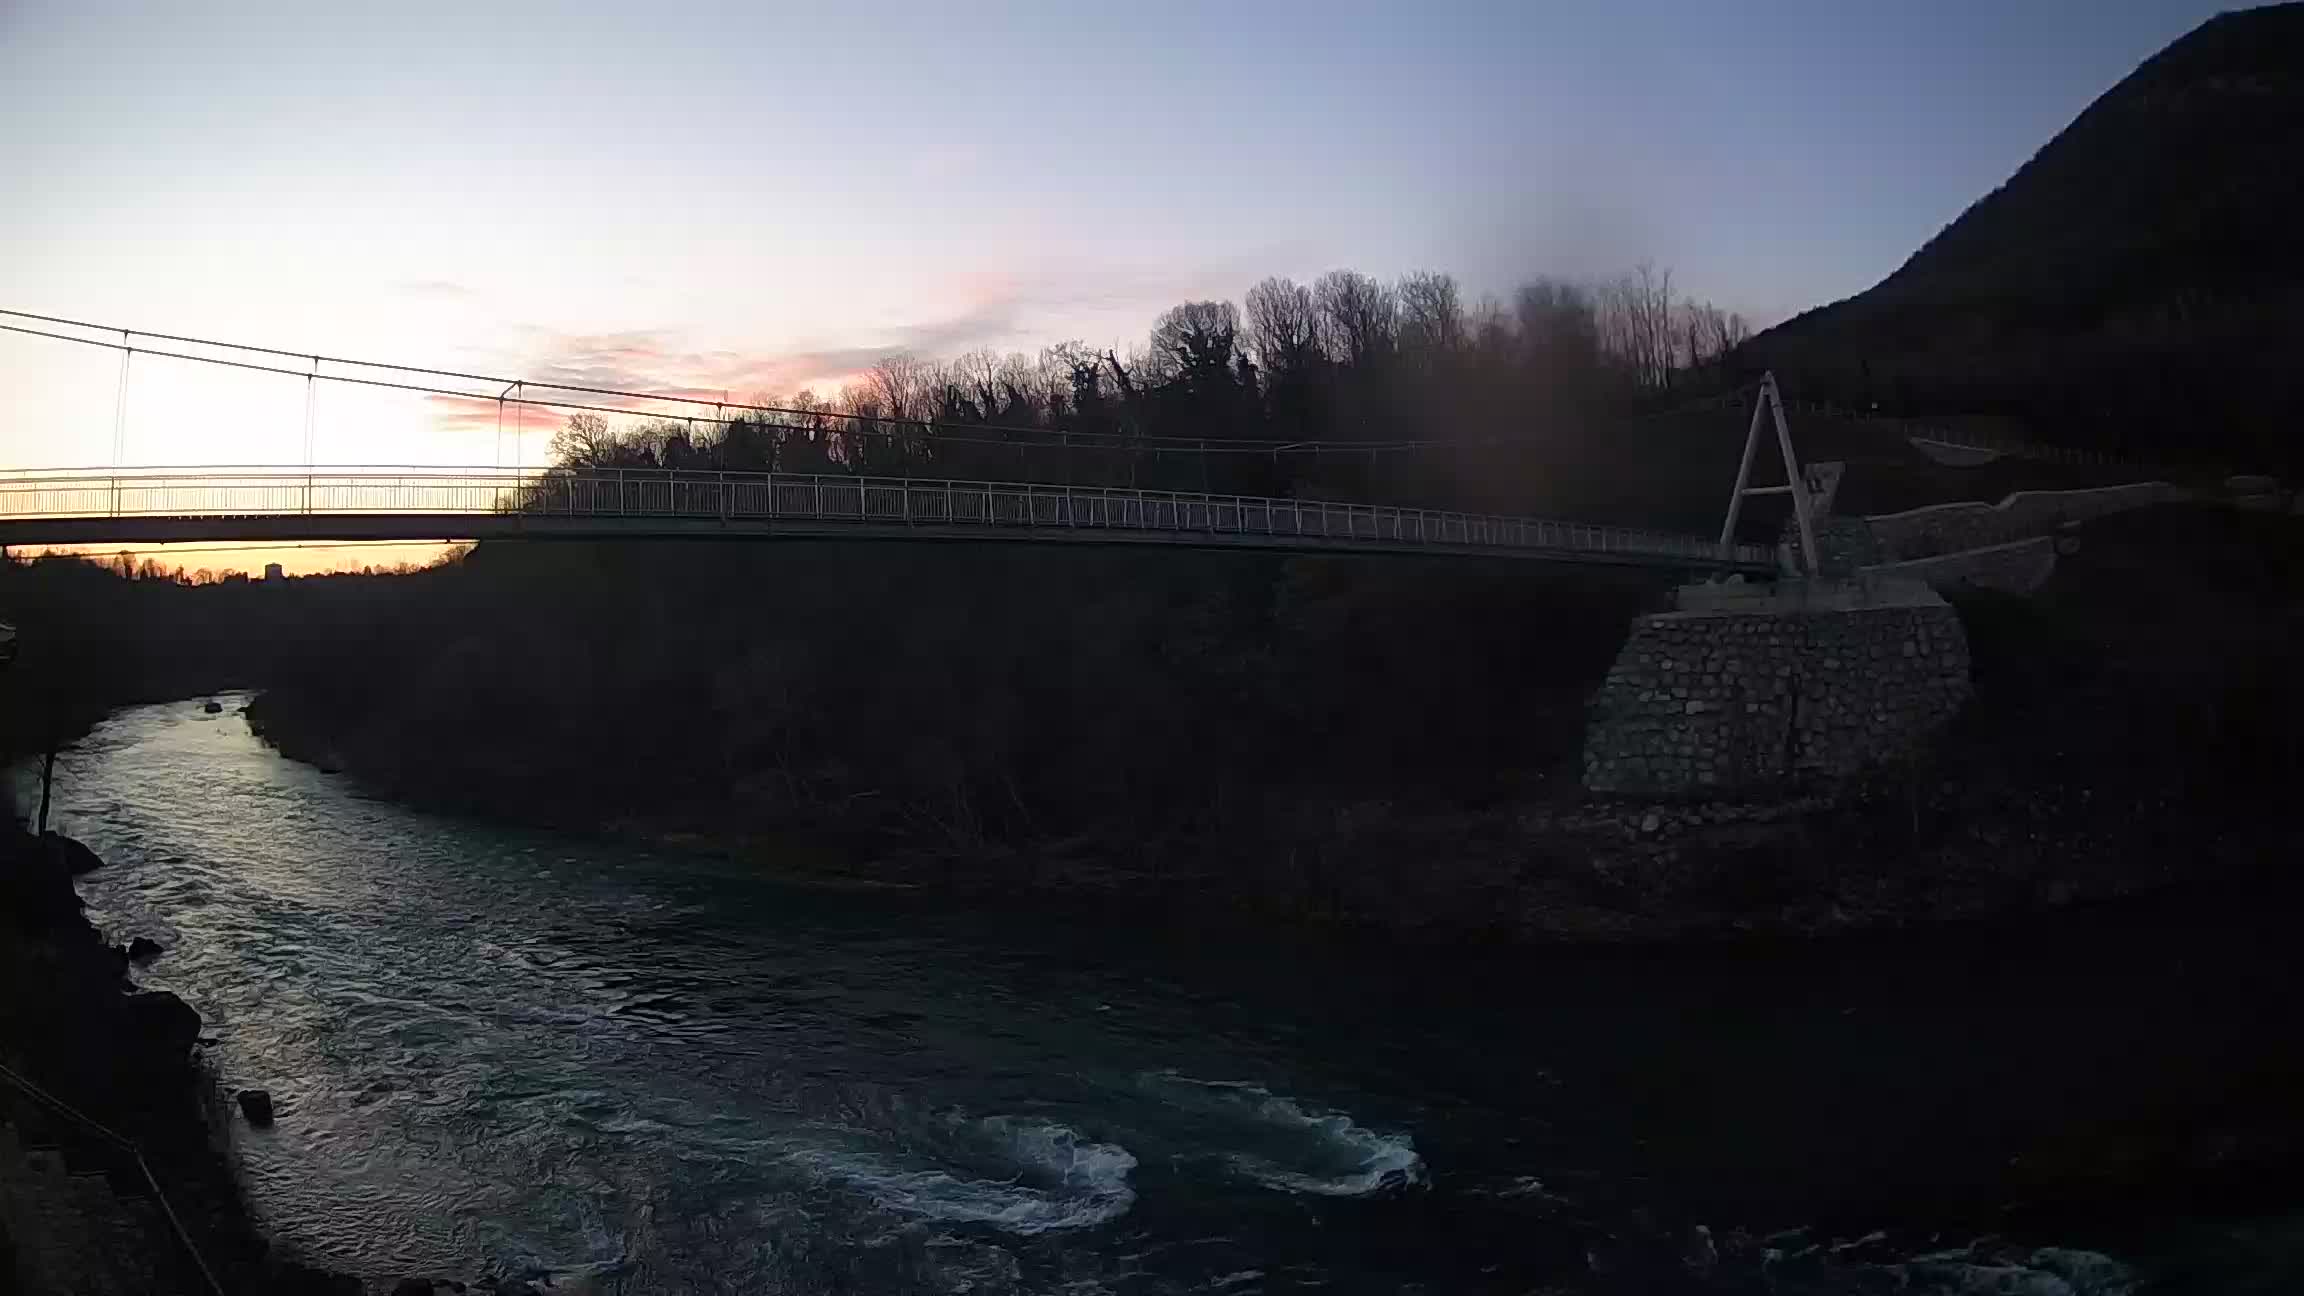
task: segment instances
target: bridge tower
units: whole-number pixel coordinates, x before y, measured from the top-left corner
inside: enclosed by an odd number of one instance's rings
[[[1788,494],[1792,507],[1775,583],[1746,583],[1740,576],[1675,589],[1669,610],[1639,616],[1593,701],[1584,750],[1584,785],[1595,794],[1672,799],[1737,797],[1833,783],[1911,751],[1956,713],[1969,694],[1969,651],[1956,612],[1920,579],[1860,575],[1818,546],[1843,474],[1841,463],[1800,465],[1779,389],[1772,372],[1760,384],[1719,541],[1722,555],[1731,553],[1745,498]],[[1754,487],[1750,477],[1764,435],[1770,429],[1783,465],[1784,485]]]
[[[1755,496],[1790,495],[1800,549],[1790,570],[1809,575],[1818,574],[1816,524],[1808,480],[1803,474],[1794,448],[1779,389],[1771,370],[1762,377],[1754,400],[1752,416],[1718,544],[1724,558],[1733,552],[1734,537],[1745,498]],[[1749,484],[1764,427],[1771,418],[1784,472],[1784,485],[1756,487]],[[1836,472],[1831,480],[1837,484]]]

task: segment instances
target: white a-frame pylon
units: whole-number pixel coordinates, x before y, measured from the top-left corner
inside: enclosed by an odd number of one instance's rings
[[[1771,370],[1762,377],[1755,400],[1752,418],[1720,538],[1721,555],[1724,561],[1732,555],[1735,532],[1745,497],[1786,494],[1791,496],[1801,544],[1799,570],[1813,576],[1819,569],[1810,499],[1792,442],[1778,386]],[[1771,413],[1786,476],[1786,485],[1755,487],[1748,484],[1765,420]]]

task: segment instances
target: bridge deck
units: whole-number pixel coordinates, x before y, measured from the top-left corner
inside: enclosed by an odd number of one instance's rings
[[[506,538],[839,538],[885,540],[988,540],[1512,557],[1621,565],[1773,571],[1776,557],[1767,546],[1738,545],[1726,556],[1710,538],[1584,523],[1318,501],[1030,483],[938,481],[850,476],[618,470],[530,472],[447,469],[260,469],[202,471],[153,469],[0,475],[0,545],[191,541],[458,540]]]

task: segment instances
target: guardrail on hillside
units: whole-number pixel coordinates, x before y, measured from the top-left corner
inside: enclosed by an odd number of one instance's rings
[[[1724,556],[1713,539],[1620,526],[1326,501],[1032,483],[666,470],[551,470],[544,473],[433,468],[228,468],[0,474],[0,520],[312,517],[356,515],[487,516],[496,518],[675,519],[753,524],[792,522],[876,530],[1109,532],[1192,543],[1206,536],[1275,547],[1354,546],[1511,551],[1625,560],[1769,567],[1776,557],[1769,546],[1742,544]]]

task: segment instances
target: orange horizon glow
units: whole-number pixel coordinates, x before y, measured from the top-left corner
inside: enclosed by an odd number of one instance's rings
[[[307,576],[356,572],[370,567],[427,566],[442,562],[468,542],[341,542],[286,545],[197,541],[175,544],[95,544],[24,546],[12,552],[25,557],[70,556],[105,564],[125,553],[137,567],[149,559],[168,571],[181,570],[188,576],[204,571],[218,577],[236,573],[260,579],[269,563],[279,563],[285,576]]]

